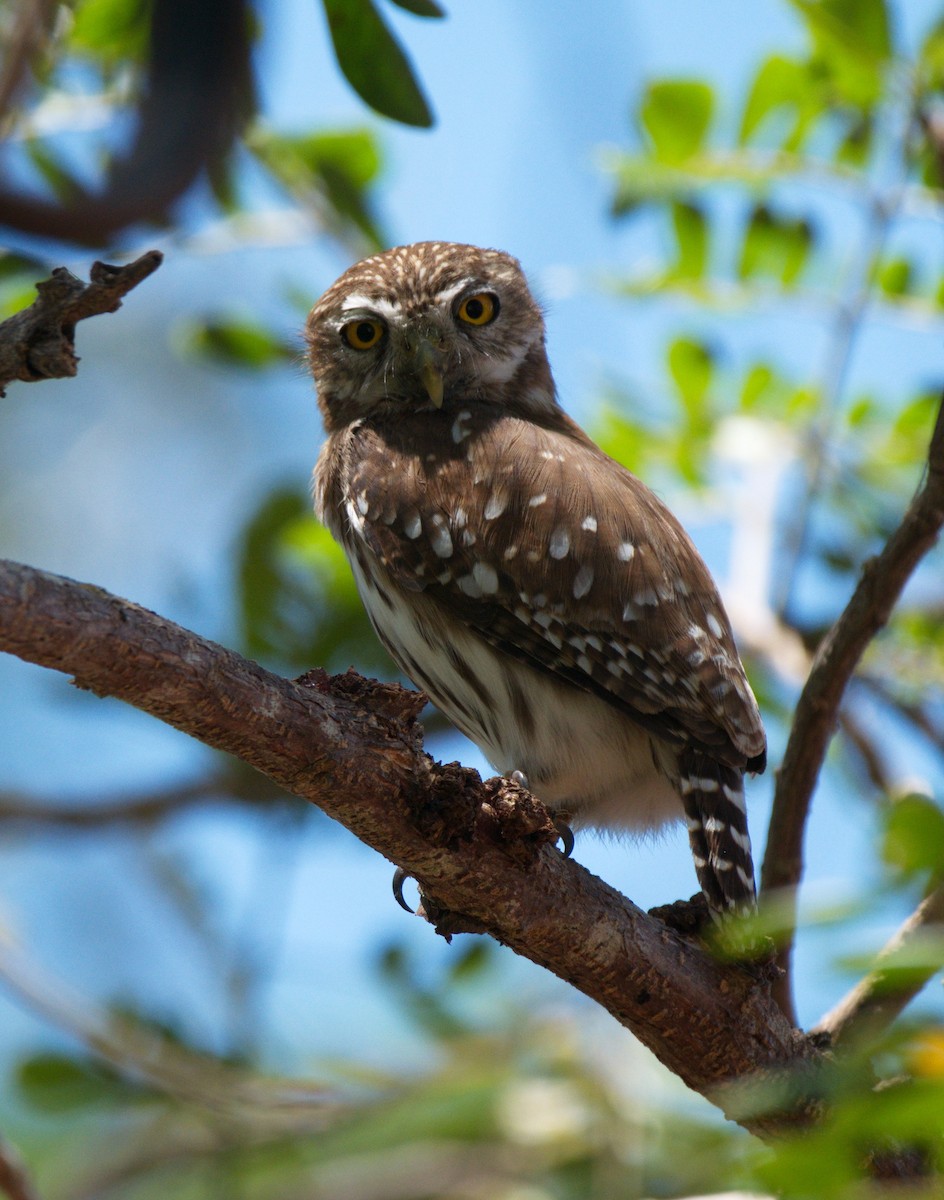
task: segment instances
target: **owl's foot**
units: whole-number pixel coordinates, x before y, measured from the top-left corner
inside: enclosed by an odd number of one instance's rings
[[[400,906],[406,911],[412,915],[416,915],[415,911],[405,899],[403,893],[403,889],[405,882],[413,877],[402,868],[398,867],[395,871],[392,882],[392,888],[394,896]]]
[[[571,858],[574,849],[575,841],[574,833],[571,828],[566,822],[561,819],[554,819],[554,825],[558,833],[561,844],[561,851],[564,858]]]
[[[570,858],[574,850],[575,840],[573,832],[568,823],[561,818],[552,818],[560,840],[563,857]],[[511,772],[508,778],[514,783],[528,791],[531,791],[530,783],[527,775],[522,771],[516,769]]]

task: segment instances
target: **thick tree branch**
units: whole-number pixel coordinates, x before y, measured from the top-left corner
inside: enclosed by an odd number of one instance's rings
[[[878,956],[876,967],[820,1021],[814,1032],[829,1034],[831,1045],[837,1048],[854,1047],[872,1040],[889,1027],[907,1005],[939,971],[944,963],[944,884],[939,884],[924,899],[915,911],[900,927]]]
[[[157,269],[164,256],[153,249],[130,263],[120,267],[98,262],[92,264],[89,284],[84,283],[65,268],[54,269],[51,278],[36,285],[38,294],[33,304],[0,323],[0,396],[4,395],[4,387],[13,380],[30,382],[51,378],[71,377],[77,373],[78,358],[75,353],[75,325],[79,320],[117,310],[126,294]]]
[[[293,683],[105,591],[12,563],[0,561],[0,648],[29,661],[73,674],[78,687],[120,698],[215,747],[238,756],[296,794],[316,804],[418,880],[431,900],[563,978],[605,1007],[687,1083],[760,1135],[811,1115],[796,1079],[815,1069],[819,1053],[783,1016],[758,972],[718,962],[553,848],[556,833],[545,811],[530,795],[504,780],[482,783],[474,772],[436,764],[423,752],[417,716],[422,696],[362,679],[353,673],[332,678],[319,670]],[[768,1101],[769,1112],[750,1112],[739,1083],[800,1090]]]
[[[762,894],[785,888],[785,897],[796,889],[803,872],[803,842],[812,796],[830,739],[836,727],[840,705],[848,683],[869,643],[887,622],[893,608],[915,567],[936,542],[944,519],[944,405],[939,408],[930,444],[926,477],[899,526],[879,555],[866,563],[859,582],[847,606],[818,649],[797,706],[787,748],[778,773],[761,879]],[[778,991],[785,1012],[793,1017],[790,983],[793,937],[790,932],[781,947],[778,961],[784,972]],[[792,895],[786,902],[796,907]]]

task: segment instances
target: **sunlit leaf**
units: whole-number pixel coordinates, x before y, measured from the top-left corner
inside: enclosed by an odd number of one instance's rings
[[[886,62],[892,52],[889,18],[885,0],[790,0],[803,16],[816,40],[848,54],[855,54],[872,63]]]
[[[884,67],[892,53],[889,19],[884,0],[790,0],[805,19],[814,44],[818,67],[827,74],[839,100],[862,109],[871,109],[878,101],[882,92]]]
[[[699,416],[703,413],[714,370],[714,358],[708,347],[702,342],[687,338],[677,338],[670,344],[668,352],[668,364],[671,376],[676,385],[679,394],[690,417]]]
[[[939,91],[944,89],[944,17],[940,17],[931,27],[925,38],[920,50],[917,61],[919,86],[930,91]]]
[[[641,120],[657,157],[669,162],[681,162],[697,153],[702,148],[711,123],[715,97],[710,86],[704,82],[681,80],[664,80],[652,83],[648,86],[640,107]]]
[[[757,363],[750,367],[745,376],[741,392],[741,408],[746,412],[752,412],[769,406],[770,401],[775,395],[779,400],[785,385],[773,367],[767,363]]]
[[[783,218],[763,204],[753,207],[744,235],[739,266],[740,278],[772,277],[787,285],[793,284],[803,269],[814,241],[812,226],[806,220]]]
[[[926,796],[912,794],[896,800],[889,808],[886,815],[882,850],[885,861],[908,874],[930,870],[938,875],[944,871],[944,811]]]
[[[257,323],[238,319],[206,319],[192,322],[185,330],[184,337],[190,351],[224,364],[250,370],[261,370],[283,363],[297,361],[298,347],[286,341]]]
[[[341,223],[350,223],[365,235],[372,249],[379,249],[386,241],[374,211],[370,186],[376,182],[381,169],[382,159],[376,137],[367,129],[342,130],[288,137],[258,127],[248,138],[249,147],[279,181],[302,201],[326,201]]]
[[[142,60],[148,44],[150,5],[146,0],[79,0],[73,11],[73,22],[69,38],[72,48],[100,59],[107,65],[113,65],[129,59]]]
[[[901,296],[906,294],[911,290],[913,281],[913,266],[906,258],[898,257],[884,260],[876,269],[876,281],[881,291],[888,296]]]
[[[786,108],[794,111],[803,98],[809,97],[811,89],[808,64],[778,55],[773,55],[765,61],[756,74],[743,111],[740,133],[740,140],[747,143],[771,113]]]
[[[339,66],[352,86],[365,102],[381,114],[406,124],[428,128],[433,122],[431,111],[404,52],[370,0],[322,0],[328,20],[331,36]]]
[[[700,279],[704,274],[708,265],[709,227],[703,210],[696,205],[677,202],[671,206],[673,227],[678,248],[678,254],[673,270],[677,276],[692,279]]]

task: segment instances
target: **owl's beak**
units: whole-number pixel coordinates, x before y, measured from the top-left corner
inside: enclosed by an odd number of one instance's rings
[[[444,391],[442,354],[432,343],[424,338],[420,342],[415,353],[415,361],[416,373],[434,407],[439,410],[442,406]]]

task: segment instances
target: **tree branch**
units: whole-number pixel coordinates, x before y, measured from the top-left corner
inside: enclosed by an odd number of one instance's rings
[[[938,972],[944,962],[944,884],[939,884],[925,898],[878,955],[875,969],[850,991],[818,1024],[814,1032],[828,1034],[832,1047],[843,1048],[859,1045],[878,1036],[892,1024],[906,1006]],[[915,961],[915,951],[922,951]]]
[[[762,895],[780,889],[794,891],[803,872],[803,841],[813,793],[828,745],[837,723],[840,704],[849,681],[869,643],[883,627],[915,567],[936,542],[944,519],[944,404],[939,409],[930,442],[926,477],[899,525],[880,554],[866,562],[858,584],[848,604],[820,646],[798,703],[787,747],[778,774],[761,880]],[[780,948],[778,961],[784,973],[778,985],[778,997],[789,1017],[793,1012],[790,983],[793,937],[791,930]],[[795,926],[795,896],[785,901],[793,906]]]
[[[94,261],[90,273],[90,283],[85,284],[65,268],[55,268],[50,279],[36,284],[38,295],[33,304],[0,323],[0,398],[4,395],[4,387],[13,380],[31,382],[50,378],[73,377],[77,372],[78,358],[75,353],[75,325],[80,320],[118,309],[124,296],[159,267],[164,257],[159,251],[151,250],[134,261],[121,267]]]
[[[297,795],[310,800],[419,881],[432,903],[557,974],[606,1008],[687,1083],[753,1131],[766,1136],[813,1113],[795,1076],[814,1071],[821,1056],[808,1039],[792,1028],[770,996],[761,970],[720,963],[553,848],[556,831],[540,803],[507,780],[480,781],[475,772],[434,763],[423,751],[417,716],[425,698],[398,687],[364,680],[353,672],[333,678],[318,670],[293,683],[101,589],[0,560],[0,649],[44,666],[72,673],[79,687],[125,700],[216,748],[236,755]],[[768,1088],[765,1112],[757,1112],[757,1084]],[[737,1085],[752,1084],[750,1097]]]
[[[231,803],[260,806],[286,796],[285,790],[276,788],[252,772],[214,769],[190,781],[107,800],[79,797],[67,800],[46,798],[9,790],[0,790],[0,825],[11,824],[56,830],[95,831],[107,826],[152,824],[181,811],[215,803]]]
[[[0,1137],[0,1192],[10,1200],[38,1200],[38,1194],[33,1187],[17,1152],[6,1140]]]

